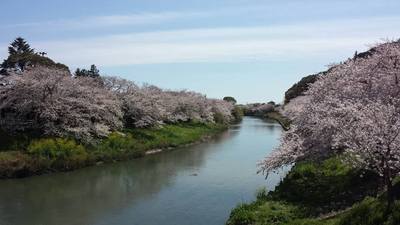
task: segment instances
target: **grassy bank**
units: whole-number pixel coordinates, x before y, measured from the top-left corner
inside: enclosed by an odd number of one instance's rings
[[[377,175],[360,170],[355,170],[348,166],[341,163],[339,159],[333,158],[320,163],[312,163],[306,162],[295,165],[289,173],[277,187],[275,190],[268,193],[264,190],[257,192],[257,198],[254,202],[247,204],[240,204],[233,210],[227,223],[229,225],[262,224],[281,225],[294,225],[298,224],[307,225],[390,225],[399,224],[400,220],[400,201],[396,201],[392,209],[387,210],[384,193],[377,193],[377,188],[379,179]],[[395,186],[398,193],[400,192],[400,183]]]
[[[0,157],[0,178],[14,178],[30,176],[59,171],[67,171],[101,163],[106,162],[125,160],[144,156],[149,150],[160,149],[168,149],[199,142],[224,130],[227,129],[227,125],[220,124],[188,123],[164,125],[160,128],[136,129],[127,129],[122,132],[117,132],[113,133],[107,138],[98,141],[98,143],[90,145],[83,145],[73,140],[58,138],[38,138],[30,139],[24,136],[13,137],[3,134],[1,143],[5,143],[1,146]]]

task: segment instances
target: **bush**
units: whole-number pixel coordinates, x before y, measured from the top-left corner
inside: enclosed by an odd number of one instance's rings
[[[30,156],[19,151],[8,151],[6,152],[0,152],[0,178],[17,178],[29,176],[35,173],[40,170],[41,166],[37,162],[37,160],[32,159]]]
[[[309,209],[309,212],[313,214],[325,213],[334,210],[342,209],[350,206],[356,202],[361,200],[366,196],[376,194],[378,183],[378,176],[372,173],[360,170],[356,170],[341,162],[340,158],[335,157],[326,160],[320,163],[304,162],[296,164],[283,180],[276,188],[274,192],[270,192],[270,196],[275,200],[283,200],[292,203],[301,205]]]
[[[215,123],[222,124],[227,124],[228,122],[223,114],[219,112],[216,112],[214,115],[214,119]]]
[[[88,159],[88,155],[83,145],[77,144],[74,140],[70,140],[61,138],[47,138],[36,140],[31,142],[27,148],[27,152],[35,158],[43,161],[47,162],[49,167],[61,169],[70,169],[84,165]]]

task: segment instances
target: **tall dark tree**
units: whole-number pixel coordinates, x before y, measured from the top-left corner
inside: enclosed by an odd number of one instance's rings
[[[8,48],[8,51],[10,55],[20,54],[27,53],[34,53],[34,49],[31,48],[29,44],[25,41],[25,39],[21,37],[17,37],[10,45]]]
[[[8,48],[8,51],[9,55],[7,59],[5,59],[1,65],[2,71],[5,72],[9,69],[16,69],[22,71],[23,71],[29,62],[28,58],[30,57],[28,56],[35,54],[34,51],[26,41],[21,37],[17,37],[10,45]]]

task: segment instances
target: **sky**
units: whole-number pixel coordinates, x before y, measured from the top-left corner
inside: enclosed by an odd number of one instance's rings
[[[54,60],[68,65],[72,70],[96,64],[103,75],[119,76],[136,82],[140,84],[147,83],[174,90],[185,89],[203,93],[212,98],[221,98],[225,96],[233,96],[241,103],[276,101],[282,102],[285,91],[302,77],[325,70],[327,65],[345,60],[353,56],[355,51],[364,51],[373,45],[388,40],[396,40],[400,38],[400,0],[337,0],[333,1],[309,0],[282,0],[278,1],[244,0],[83,0],[2,0],[2,12],[0,16],[0,59],[6,58],[8,45],[16,36],[22,36],[38,51],[44,51]]]

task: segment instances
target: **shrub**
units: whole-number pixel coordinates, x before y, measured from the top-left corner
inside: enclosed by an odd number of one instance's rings
[[[227,123],[227,122],[223,114],[219,112],[216,112],[214,115],[214,120],[216,123],[223,124]]]
[[[378,183],[378,176],[372,173],[360,170],[355,170],[342,162],[337,156],[326,160],[320,163],[304,162],[296,164],[289,173],[270,195],[275,200],[282,200],[296,204],[300,204],[308,208],[311,214],[316,214],[323,213],[348,207],[356,202],[361,200],[368,195],[375,195]]]
[[[77,144],[74,140],[70,140],[61,138],[46,138],[32,141],[27,148],[27,152],[31,155],[37,159],[47,162],[49,167],[54,167],[58,169],[70,169],[84,165],[87,159],[88,159],[88,155],[83,145]]]
[[[8,151],[6,152],[0,152],[0,178],[17,178],[29,176],[36,173],[42,167],[38,164],[37,160],[32,159],[30,156],[19,151]]]

